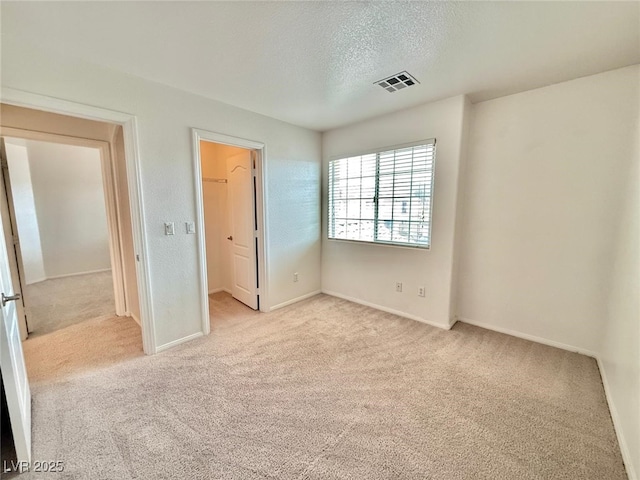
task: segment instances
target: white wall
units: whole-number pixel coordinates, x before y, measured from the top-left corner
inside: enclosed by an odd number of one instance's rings
[[[201,331],[197,236],[184,234],[180,228],[174,236],[163,235],[163,222],[175,221],[177,226],[195,220],[195,191],[190,128],[194,127],[266,143],[265,175],[267,204],[266,208],[268,264],[268,306],[276,305],[320,289],[320,134],[315,132],[148,81],[10,41],[2,41],[2,86],[137,115],[138,143],[141,162],[142,190],[148,239],[147,245],[151,278],[151,296],[157,346],[161,346]],[[300,281],[293,284],[292,273],[298,271]]]
[[[105,207],[100,154],[98,149],[28,140],[26,141],[45,270],[47,278],[52,278],[101,270],[110,269],[109,238]]]
[[[434,184],[432,242],[430,250],[327,240],[326,224],[323,233],[322,288],[325,292],[369,304],[413,318],[448,328],[452,319],[451,302],[455,260],[455,238],[459,175],[462,161],[462,135],[469,105],[464,96],[460,96],[394,113],[326,132],[323,136],[323,150],[325,178],[328,161],[337,156],[356,154],[435,137],[437,142]],[[426,297],[420,298],[416,292],[419,286],[426,286]],[[396,293],[394,284],[399,281],[403,283],[403,293]],[[326,212],[326,180],[324,186],[324,212]]]
[[[5,139],[7,158],[11,183],[11,190],[20,244],[20,253],[22,261],[25,283],[30,284],[41,281],[46,279],[40,236],[33,191],[27,148],[25,142],[20,140],[16,143],[10,139]]]
[[[609,282],[610,287],[607,314],[604,318],[605,326],[600,352],[602,374],[609,391],[609,401],[613,417],[624,440],[623,446],[626,450],[626,461],[630,479],[639,478],[640,472],[640,228],[640,147],[638,139],[640,135],[640,124],[636,113],[636,123],[630,125],[635,131],[635,154],[631,159],[632,163],[620,173],[627,176],[626,186],[619,190],[624,196],[617,215],[618,226],[613,233],[613,241],[611,246],[613,253],[612,273]]]
[[[530,335],[587,352],[597,352],[606,314],[609,269],[613,259],[611,245],[615,233],[618,196],[628,171],[627,165],[632,154],[632,136],[637,108],[638,66],[605,73],[476,104],[470,136],[465,195],[458,306],[459,318],[494,328]]]

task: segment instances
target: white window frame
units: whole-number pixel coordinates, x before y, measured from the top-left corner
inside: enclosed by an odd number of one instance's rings
[[[329,241],[388,246],[399,248],[407,248],[425,250],[430,250],[432,243],[434,195],[434,191],[436,160],[437,155],[436,150],[436,138],[431,138],[425,140],[379,148],[364,152],[347,155],[334,156],[330,158],[327,170],[327,238]],[[423,145],[433,145],[433,164],[431,170],[431,176],[430,180],[431,192],[428,197],[429,201],[428,236],[428,244],[423,244],[413,243],[390,240],[367,240],[340,238],[332,237],[331,234],[333,230],[332,225],[334,218],[332,214],[332,191],[331,164],[336,161],[343,160],[355,157],[360,157],[370,155],[376,155],[375,194],[372,199],[375,203],[374,227],[374,236],[377,229],[377,225],[380,220],[378,208],[379,204],[378,196],[380,180],[379,164],[380,160],[380,154],[392,151],[395,151]],[[390,197],[393,200],[397,197]]]

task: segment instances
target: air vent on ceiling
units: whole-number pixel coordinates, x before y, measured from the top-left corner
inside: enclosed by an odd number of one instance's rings
[[[380,86],[389,92],[394,92],[419,83],[414,77],[407,72],[404,71],[399,73],[381,80],[374,83]]]

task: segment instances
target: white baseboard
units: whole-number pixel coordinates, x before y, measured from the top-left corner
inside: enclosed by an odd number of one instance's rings
[[[285,302],[283,302],[274,306],[270,307],[269,311],[273,311],[301,301],[310,298],[319,294],[322,293],[320,290],[317,290],[301,296],[300,296]]]
[[[637,474],[635,471],[631,456],[631,454],[622,432],[622,422],[620,418],[615,405],[613,401],[609,385],[604,366],[600,358],[596,355],[596,359],[602,380],[605,394],[618,442],[626,469],[628,480],[638,480]]]
[[[47,279],[46,275],[45,277],[41,277],[34,280],[26,281],[25,282],[26,285],[30,285],[32,284],[41,282],[47,280]]]
[[[212,294],[221,292],[225,292],[231,294],[231,292],[229,289],[223,288],[216,288],[211,290],[210,291],[209,289],[208,294]]]
[[[331,291],[323,290],[322,293],[366,306],[402,317],[406,318],[430,325],[441,329],[448,330],[452,329],[452,324],[448,323],[440,323],[424,319],[411,314],[376,304],[338,293]]]
[[[496,326],[486,323],[468,319],[461,317],[457,317],[457,321],[465,323],[486,329],[509,335],[542,344],[581,354],[595,358],[597,358],[597,353],[583,348],[574,346],[532,335]]]
[[[91,274],[96,273],[100,273],[104,272],[111,271],[111,268],[106,268],[108,269],[103,269],[88,271],[73,273],[60,275],[52,276],[47,276],[46,279],[47,280],[55,279],[64,278],[81,275]]]
[[[135,314],[131,313],[127,313],[127,316],[131,317],[141,328],[141,322],[140,320]]]
[[[160,346],[156,347],[156,354],[161,352],[172,348],[181,344],[195,339],[203,336],[203,332],[197,332],[197,333],[178,339]]]

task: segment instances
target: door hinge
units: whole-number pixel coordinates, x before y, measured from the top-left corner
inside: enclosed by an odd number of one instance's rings
[[[138,254],[136,254],[136,261],[140,262],[140,255]]]
[[[260,288],[256,288],[256,294],[259,295],[260,293]]]
[[[19,238],[17,234],[13,234],[15,235],[12,235],[13,245],[19,245]]]

